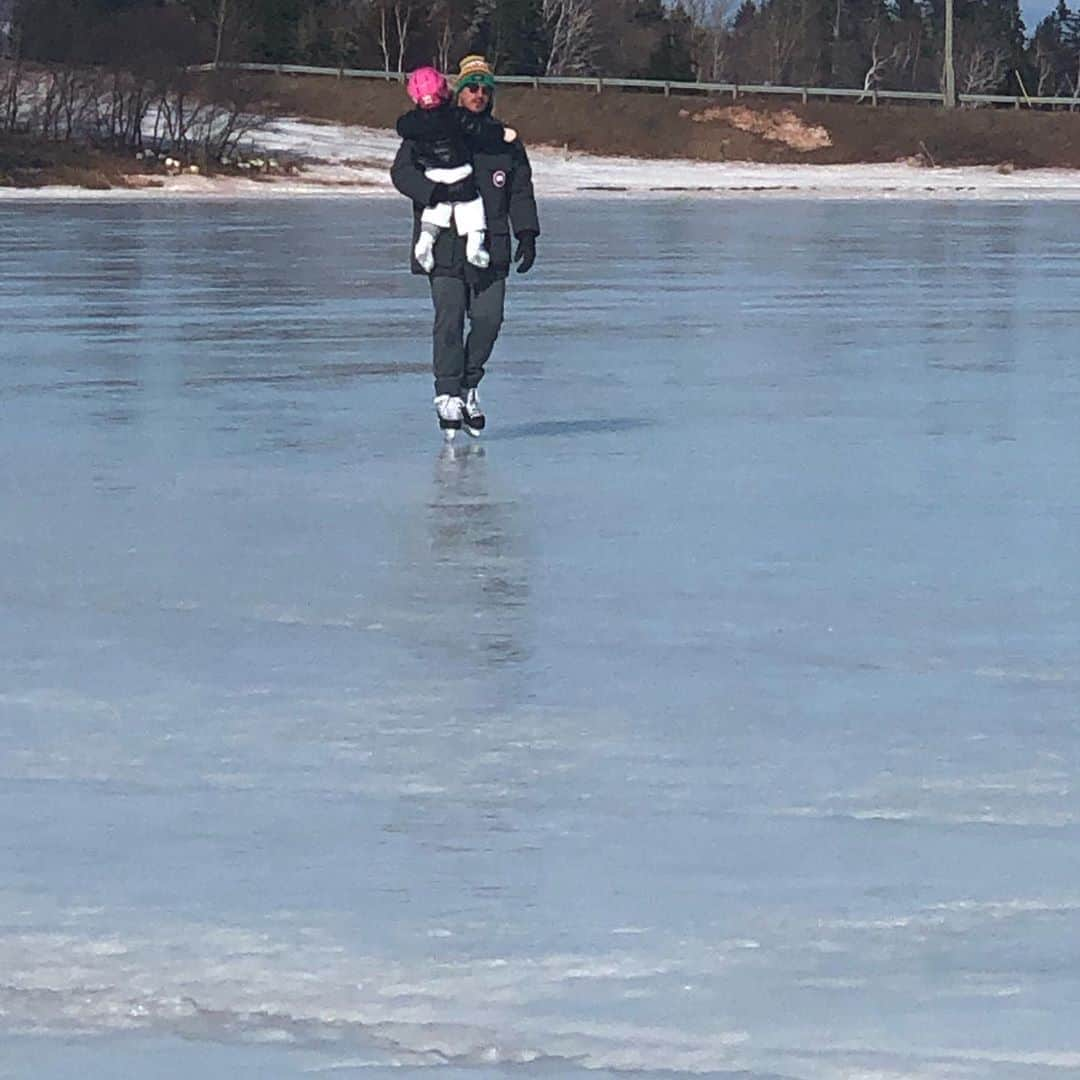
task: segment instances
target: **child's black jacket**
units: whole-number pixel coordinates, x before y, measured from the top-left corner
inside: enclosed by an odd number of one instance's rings
[[[487,113],[476,114],[457,106],[447,103],[435,109],[414,108],[400,117],[396,124],[398,135],[414,143],[416,164],[423,169],[440,168],[455,168],[471,163],[473,152],[497,153],[504,138],[504,127]]]

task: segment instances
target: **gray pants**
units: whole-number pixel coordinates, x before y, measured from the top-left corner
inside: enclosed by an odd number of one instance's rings
[[[433,354],[436,395],[446,394],[463,396],[468,390],[478,386],[484,374],[484,366],[492,351],[502,323],[506,283],[505,278],[495,279],[478,291],[459,277],[433,276],[429,278],[434,307]],[[470,326],[468,337],[464,338],[464,321],[467,314]]]

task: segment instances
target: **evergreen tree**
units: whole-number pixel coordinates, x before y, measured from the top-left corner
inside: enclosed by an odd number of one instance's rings
[[[833,31],[835,12],[835,0],[801,0],[799,7],[799,21],[802,37],[801,47],[791,73],[799,85],[829,85],[833,66],[831,57],[833,42]]]
[[[693,28],[685,9],[678,4],[670,13],[662,12],[660,19],[654,22],[660,33],[660,38],[650,57],[646,77],[668,81],[691,81],[694,77],[691,40]]]
[[[1080,13],[1073,13],[1064,0],[1059,0],[1056,9],[1038,24],[1026,57],[1027,67],[1033,81],[1035,95],[1043,96],[1059,95],[1076,96],[1080,85]]]
[[[288,63],[297,59],[296,51],[299,25],[301,17],[302,0],[258,0],[250,7],[252,30],[248,42],[252,62]]]
[[[546,32],[540,0],[477,0],[467,35],[467,49],[483,54],[499,69],[515,74],[540,74],[544,65]]]
[[[214,57],[220,21],[224,14],[224,59],[374,67],[382,63],[377,4],[411,6],[405,65],[435,61],[448,66],[466,51],[482,52],[505,74],[543,74],[552,46],[542,0],[442,0],[425,8],[411,0],[0,0],[0,24],[8,10],[24,56],[46,62],[89,64],[185,62]],[[726,24],[715,17],[715,6],[687,0],[590,0],[589,68],[605,75],[690,81],[707,68],[709,77],[753,82],[938,90],[943,62],[944,0],[743,0]],[[960,92],[1018,91],[1018,73],[1030,93],[1071,96],[1080,92],[1080,13],[1061,0],[1028,41],[1019,0],[955,0],[956,66]],[[397,64],[396,25],[392,14],[385,43],[394,53],[390,66]]]
[[[732,22],[733,31],[736,33],[750,29],[757,18],[757,9],[753,0],[743,0],[740,5]]]

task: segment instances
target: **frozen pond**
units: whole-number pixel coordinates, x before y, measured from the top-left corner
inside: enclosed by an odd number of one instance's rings
[[[1075,358],[1080,245],[1072,205],[581,199],[546,203],[537,270],[512,282],[507,325],[483,387],[491,434],[446,453],[430,406],[427,287],[404,272],[408,209],[402,199],[257,203],[0,203],[0,558],[0,1078],[352,1077],[378,1080],[717,1074],[746,1080],[1037,1079],[1080,1071],[1080,740],[1080,373]]]

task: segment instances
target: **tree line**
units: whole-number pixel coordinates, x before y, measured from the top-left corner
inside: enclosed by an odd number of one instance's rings
[[[52,0],[0,0],[0,44],[7,56],[56,64],[121,65],[149,70],[215,60],[306,64],[403,72],[426,62],[448,71],[465,52],[483,52],[503,73],[546,75],[600,75],[674,80],[939,91],[944,61],[944,0],[635,0]],[[954,61],[958,91],[1080,97],[1080,9],[1073,11],[1064,0],[1028,35],[1017,0],[956,0]]]
[[[190,11],[181,5],[107,0],[0,0],[0,133],[16,133],[56,141],[84,141],[139,152],[166,150],[189,161],[211,164],[227,160],[259,122],[251,89],[227,70],[199,80],[187,72],[185,67],[205,58],[203,33]]]

